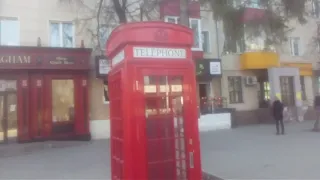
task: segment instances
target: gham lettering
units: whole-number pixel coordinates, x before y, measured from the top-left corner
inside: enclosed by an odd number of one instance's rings
[[[30,64],[31,62],[31,57],[29,56],[25,56],[14,55],[10,56],[0,56],[0,64]]]

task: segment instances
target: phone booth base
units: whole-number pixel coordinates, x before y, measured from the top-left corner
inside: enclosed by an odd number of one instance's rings
[[[193,34],[191,30],[183,26],[161,22],[141,22],[124,24],[118,27],[112,32],[106,47],[106,55],[111,61],[112,68],[108,75],[108,80],[110,100],[111,138],[111,153],[112,179],[166,180],[198,180],[202,179],[200,148],[196,94],[195,70],[192,58],[191,49],[193,42]]]

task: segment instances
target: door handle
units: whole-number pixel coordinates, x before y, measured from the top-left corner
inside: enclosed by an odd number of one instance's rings
[[[194,168],[194,152],[189,152],[189,166],[190,168]]]

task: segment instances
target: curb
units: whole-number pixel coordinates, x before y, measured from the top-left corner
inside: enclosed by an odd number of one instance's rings
[[[207,172],[203,171],[202,174],[202,180],[225,180],[223,179],[218,177],[211,174]]]

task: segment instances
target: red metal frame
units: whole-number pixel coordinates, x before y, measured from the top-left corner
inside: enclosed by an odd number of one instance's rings
[[[0,47],[0,79],[17,79],[17,96],[18,100],[17,104],[18,114],[18,141],[23,142],[54,139],[90,139],[88,109],[89,109],[88,100],[88,80],[89,62],[91,53],[91,49],[79,48],[60,48],[38,47]],[[69,134],[62,134],[52,135],[52,117],[51,112],[52,108],[51,91],[51,79],[71,79],[74,81],[75,117],[74,132]],[[26,58],[29,60],[22,62],[20,58]],[[1,74],[6,74],[6,76],[1,76]]]
[[[182,179],[191,180],[200,180],[202,176],[201,171],[200,148],[196,94],[195,68],[192,59],[192,31],[182,26],[163,22],[142,22],[138,23],[129,23],[116,28],[112,33],[106,47],[107,56],[113,64],[112,68],[108,75],[110,102],[111,136],[111,154],[112,180],[125,179],[139,179],[143,180],[162,179],[178,180]],[[167,59],[159,58],[152,59],[148,58],[135,58],[133,55],[133,48],[137,46],[142,47],[182,48],[186,50],[186,58],[182,60]],[[168,78],[168,84],[164,85],[158,78],[152,86],[156,88],[156,92],[149,94],[145,93],[148,88],[144,82],[144,76],[153,76],[164,79],[163,77]],[[177,92],[172,89],[178,81],[174,81],[173,77],[181,77],[182,81],[176,85],[182,89]],[[166,40],[155,41],[155,36],[159,37],[159,32],[165,34]],[[164,109],[162,103],[165,97],[169,104]],[[153,103],[145,104],[149,97],[154,99]],[[119,58],[118,54],[124,52],[123,59],[114,59]],[[182,177],[183,172],[184,167],[186,176]],[[157,114],[145,114],[153,111]],[[117,61],[120,63],[115,64],[111,61]],[[183,125],[176,124],[184,121]],[[164,94],[163,89],[167,89]],[[179,134],[185,135],[180,137]],[[184,157],[180,155],[184,153]]]

